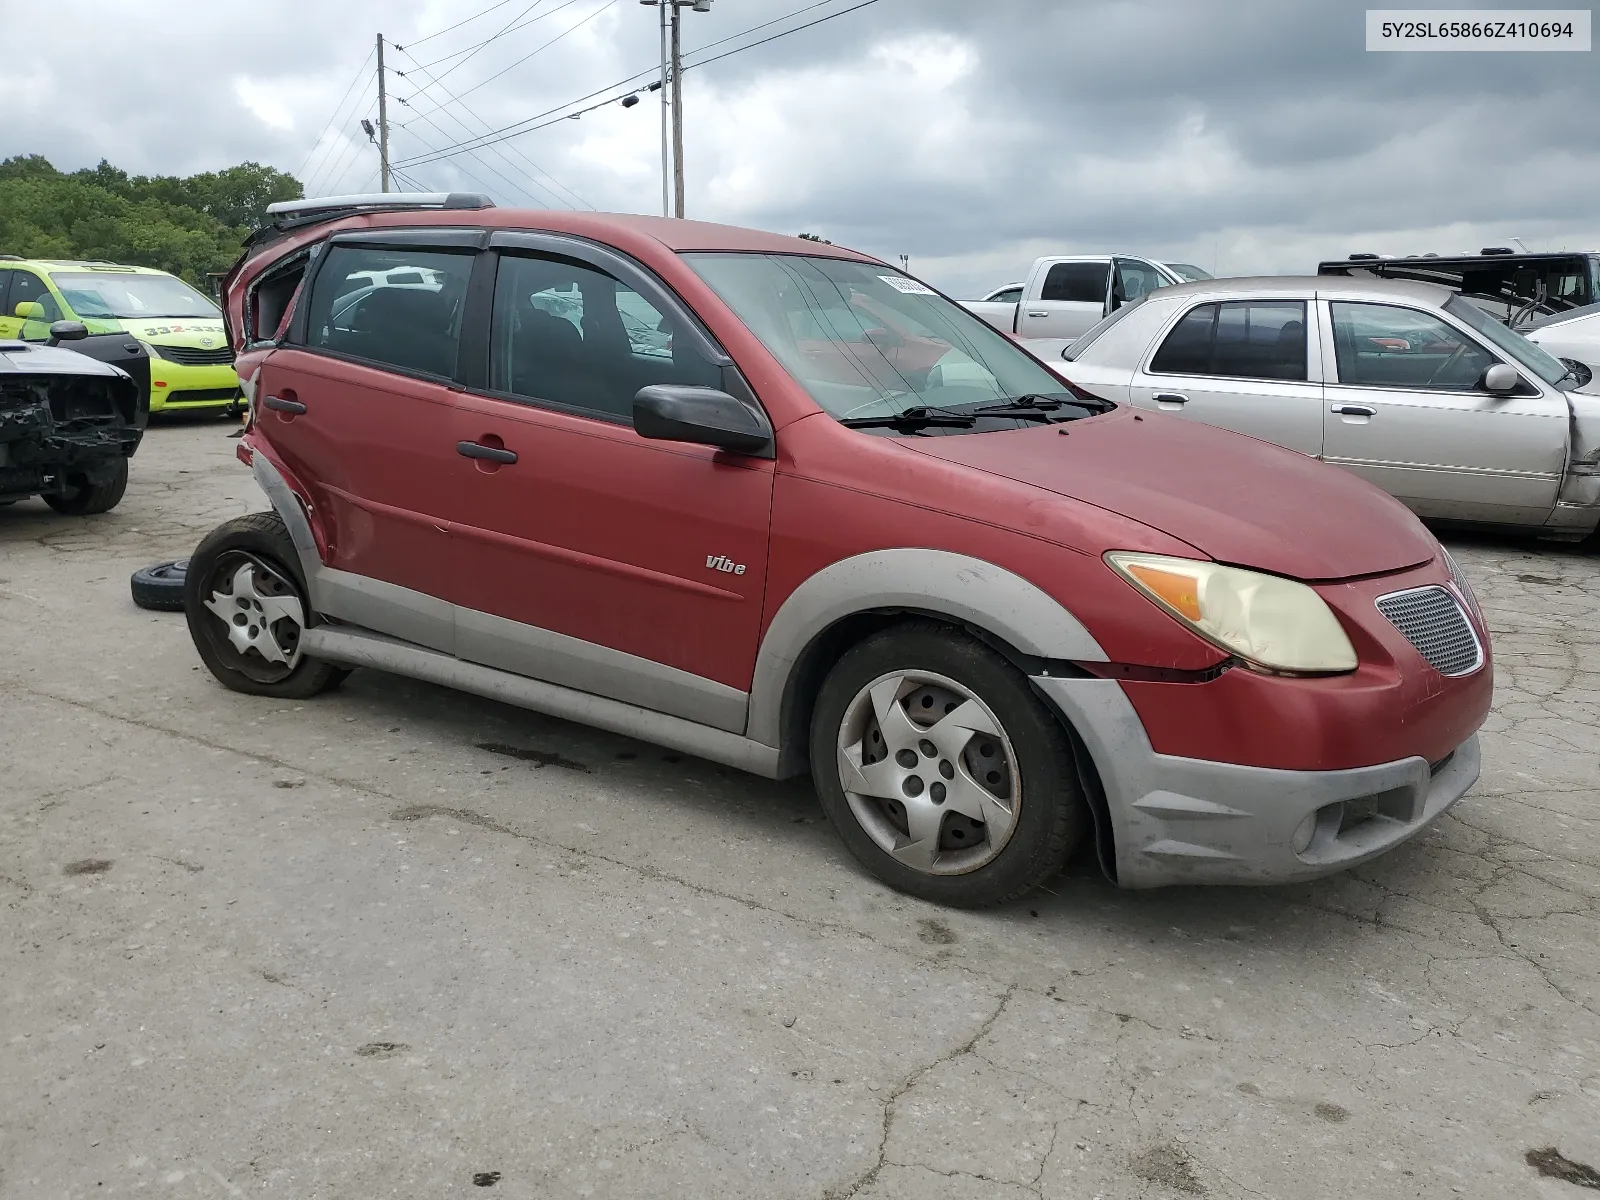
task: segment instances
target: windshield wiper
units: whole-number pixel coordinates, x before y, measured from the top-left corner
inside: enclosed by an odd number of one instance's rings
[[[841,418],[839,423],[849,428],[891,428],[912,431],[919,428],[938,427],[969,428],[977,422],[975,416],[961,412],[924,406],[915,406],[893,414],[878,416]]]
[[[1109,411],[1114,405],[1088,393],[1077,393],[1075,389],[1071,399],[1065,400],[1054,396],[1037,394],[1024,394],[999,403],[968,410],[976,414],[1045,420],[1071,418],[1052,418],[1050,414],[1068,405],[1096,412]]]

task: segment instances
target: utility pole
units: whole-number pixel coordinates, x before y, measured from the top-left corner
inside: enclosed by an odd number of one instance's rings
[[[681,76],[681,9],[677,0],[673,0],[671,15],[671,63],[673,164],[674,172],[674,216],[679,219],[684,218],[685,196],[683,157],[683,130]]]
[[[671,102],[668,90],[668,20],[666,6],[659,5],[660,25],[661,77],[661,151],[662,173],[662,217],[671,215],[669,187],[670,149],[669,139],[670,107]]]
[[[378,32],[376,40],[377,81],[380,165],[381,191],[387,194],[391,189],[391,175],[389,161],[389,128],[387,120],[386,94],[384,60],[384,39],[382,34]]]
[[[640,4],[660,7],[662,122],[662,213],[680,218],[684,217],[685,199],[683,159],[681,8],[688,6],[699,12],[709,12],[713,0],[639,0]],[[666,11],[671,6],[670,19]],[[672,183],[669,188],[669,169]]]

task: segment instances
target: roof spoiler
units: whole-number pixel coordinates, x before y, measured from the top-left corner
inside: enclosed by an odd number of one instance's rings
[[[481,193],[459,192],[373,193],[331,196],[271,203],[266,208],[267,223],[253,231],[244,243],[247,250],[278,239],[293,230],[362,213],[420,211],[477,210],[495,207],[492,199]]]

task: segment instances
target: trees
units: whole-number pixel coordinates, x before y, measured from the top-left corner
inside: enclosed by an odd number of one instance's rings
[[[171,176],[132,176],[103,160],[97,166],[64,174],[39,154],[0,159],[0,252],[30,257],[103,259],[164,269],[203,287],[208,273],[224,271],[238,255],[241,241],[263,218],[266,204],[303,196],[301,183],[284,172],[252,162],[182,178]]]

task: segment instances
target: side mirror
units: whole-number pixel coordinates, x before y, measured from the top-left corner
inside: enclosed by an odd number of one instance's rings
[[[673,385],[652,385],[641,389],[635,396],[633,411],[634,428],[640,436],[655,440],[669,440],[709,445],[747,455],[770,455],[773,437],[772,430],[764,414],[725,392],[716,389]]]
[[[1507,364],[1498,363],[1488,367],[1484,374],[1481,386],[1489,393],[1504,394],[1514,391],[1522,381],[1516,369]]]
[[[45,312],[43,305],[37,302],[27,301],[21,301],[15,307],[13,316],[26,320],[34,321],[43,319]]]
[[[51,345],[66,341],[76,341],[86,339],[89,335],[87,328],[82,322],[65,320],[53,322],[49,329]]]

